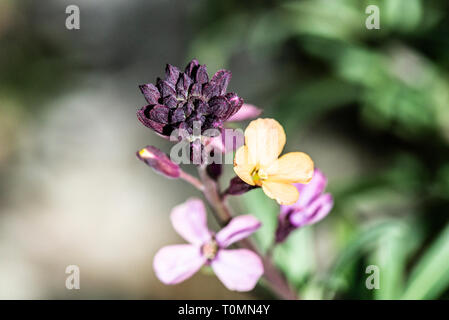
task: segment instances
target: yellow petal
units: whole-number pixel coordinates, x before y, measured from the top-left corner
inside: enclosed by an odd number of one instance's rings
[[[255,164],[259,164],[262,166],[267,166],[277,159],[282,151],[286,141],[286,136],[283,128],[275,119],[258,119],[251,122],[245,131],[245,141],[251,161]]]
[[[312,179],[314,171],[314,164],[311,158],[307,154],[300,152],[292,152],[284,155],[271,164],[266,170],[268,176],[268,180],[273,181],[289,183],[308,183]]]
[[[238,176],[245,182],[251,185],[255,185],[255,184],[252,178],[251,174],[255,167],[255,165],[251,163],[251,162],[248,155],[248,150],[246,146],[241,146],[237,151],[235,155],[234,162],[234,170],[237,175]]]
[[[293,204],[297,201],[299,197],[299,193],[297,189],[294,185],[290,184],[283,183],[271,181],[268,180],[263,182],[262,186],[263,190],[267,196],[271,198],[276,200],[279,204],[284,205],[289,205]]]

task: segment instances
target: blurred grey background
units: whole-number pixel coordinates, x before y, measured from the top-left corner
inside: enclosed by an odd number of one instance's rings
[[[137,121],[135,111],[145,102],[136,85],[153,81],[164,72],[166,62],[182,66],[188,61],[186,41],[191,33],[188,15],[196,1],[117,1],[16,1],[0,0],[1,77],[3,83],[0,89],[0,163],[1,187],[0,218],[0,299],[65,298],[220,298],[239,297],[227,291],[215,277],[198,275],[191,281],[175,287],[164,286],[155,278],[152,268],[152,258],[157,248],[180,240],[170,226],[168,217],[171,207],[198,193],[182,183],[166,180],[138,161],[135,156],[136,150],[148,144],[165,145]],[[81,291],[65,289],[65,267],[72,264],[80,266]],[[81,30],[67,30],[65,9],[71,3],[80,7]]]

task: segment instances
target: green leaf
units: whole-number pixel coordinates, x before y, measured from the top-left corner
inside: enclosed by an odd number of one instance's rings
[[[332,288],[336,291],[340,290],[348,286],[348,282],[351,277],[350,271],[356,261],[365,254],[375,248],[378,244],[379,239],[393,230],[392,229],[397,228],[397,224],[392,221],[384,221],[373,226],[368,226],[364,228],[359,232],[349,241],[347,246],[341,250],[340,254],[336,260],[327,281]],[[331,296],[336,292],[331,292],[326,293]]]
[[[352,102],[356,99],[357,92],[357,88],[343,81],[333,78],[324,78],[305,84],[301,84],[296,87],[291,88],[285,91],[277,105],[280,107],[276,117],[284,124],[285,131],[296,129],[302,125],[309,123],[329,111],[336,108],[341,105]],[[293,112],[296,117],[291,117]],[[324,92],[328,93],[325,95],[321,94]]]
[[[370,260],[371,264],[378,266],[380,270],[380,288],[373,291],[375,299],[384,300],[399,299],[403,293],[404,287],[404,275],[406,272],[406,266],[408,258],[417,248],[424,238],[420,228],[413,224],[407,224],[395,223],[395,227],[391,228],[388,233],[385,234],[379,239],[377,248]]]
[[[267,197],[260,188],[259,188],[245,194],[241,197],[246,207],[246,212],[253,214],[262,222],[262,226],[254,235],[255,240],[263,252],[264,252],[271,246],[274,241],[274,236],[277,223],[277,219],[279,212],[279,205],[273,200]]]
[[[449,286],[449,223],[431,246],[424,254],[412,271],[407,287],[402,299],[433,299],[438,298],[441,293]]]
[[[273,257],[276,265],[283,271],[290,283],[294,284],[298,287],[306,281],[308,277],[312,275],[316,267],[313,238],[313,231],[311,227],[305,227],[291,233],[285,243],[277,246],[274,251]]]

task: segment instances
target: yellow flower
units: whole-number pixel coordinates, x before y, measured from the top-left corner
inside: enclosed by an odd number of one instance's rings
[[[299,197],[299,193],[293,183],[300,183],[307,184],[312,178],[314,170],[314,165],[312,160],[307,154],[300,152],[294,152],[288,153],[278,158],[282,151],[286,142],[286,136],[283,128],[275,119],[258,119],[251,122],[245,131],[245,145],[239,148],[236,153],[234,160],[234,171],[242,180],[251,185],[256,185],[261,187],[266,195],[272,199],[276,199],[279,204],[288,205],[295,203]]]

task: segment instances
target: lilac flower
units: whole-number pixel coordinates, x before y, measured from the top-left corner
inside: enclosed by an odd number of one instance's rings
[[[316,168],[312,180],[307,184],[295,184],[295,185],[299,192],[299,198],[297,202],[291,205],[282,205],[280,211],[278,226],[276,232],[276,242],[278,243],[283,242],[292,231],[303,226],[313,224],[327,216],[333,206],[333,199],[330,193],[323,194],[325,188],[327,183],[327,179],[321,171]]]
[[[263,273],[263,265],[258,255],[247,249],[224,249],[232,244],[247,237],[259,228],[261,224],[257,219],[250,215],[239,216],[232,219],[226,227],[215,235],[207,228],[206,211],[203,202],[198,199],[190,199],[172,210],[170,218],[174,229],[190,244],[172,245],[164,247],[156,253],[153,264],[156,275],[164,284],[177,284],[190,277],[205,265],[210,265],[219,279],[229,290],[242,291],[248,291],[252,290]]]
[[[146,126],[163,136],[169,136],[177,128],[186,130],[189,134],[193,134],[193,123],[197,120],[201,125],[201,132],[213,128],[221,128],[226,120],[235,114],[243,104],[243,100],[234,93],[225,93],[231,77],[231,72],[226,70],[218,70],[210,80],[205,65],[200,65],[194,58],[187,66],[184,72],[169,64],[167,65],[165,79],[157,78],[156,85],[150,84],[143,84],[140,88],[148,104],[137,112],[138,119]]]
[[[181,170],[179,166],[170,160],[170,158],[163,152],[157,148],[153,146],[147,146],[136,153],[137,157],[157,172],[167,177],[172,178],[179,178],[181,175]]]

